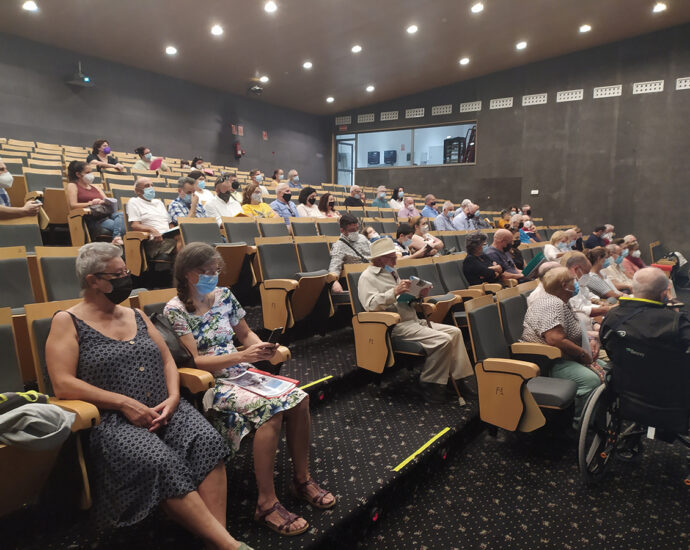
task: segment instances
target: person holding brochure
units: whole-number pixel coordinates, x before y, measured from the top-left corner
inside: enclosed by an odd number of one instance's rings
[[[278,345],[261,341],[244,320],[245,312],[229,288],[217,287],[218,276],[223,266],[221,258],[214,248],[204,243],[194,242],[184,247],[177,256],[174,272],[178,295],[167,303],[164,312],[181,341],[194,356],[196,367],[211,372],[217,381],[212,391],[212,409],[220,413],[220,431],[229,441],[233,451],[237,451],[243,437],[255,429],[253,447],[254,467],[259,494],[255,514],[255,520],[282,535],[297,535],[307,530],[308,524],[304,519],[287,511],[280,503],[276,495],[273,477],[276,453],[283,420],[286,424],[287,441],[294,467],[292,493],[317,508],[331,508],[337,502],[333,495],[320,487],[310,478],[309,469],[310,412],[308,394],[296,388],[279,397],[268,399],[232,382],[252,367],[253,362],[271,359]],[[235,335],[245,348],[239,352],[232,342]]]
[[[163,202],[155,197],[155,191],[152,179],[148,177],[138,177],[134,186],[135,196],[126,203],[127,218],[132,230],[145,232],[149,233],[149,240],[144,242],[144,246],[147,257],[152,259],[162,255],[170,256],[175,253],[179,245],[180,239],[169,232],[173,227],[171,218]]]

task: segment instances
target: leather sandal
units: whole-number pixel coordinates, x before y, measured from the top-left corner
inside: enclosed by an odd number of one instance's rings
[[[301,484],[294,480],[291,489],[291,493],[297,498],[304,500],[313,506],[322,509],[330,509],[337,503],[334,494],[332,502],[325,504],[324,499],[330,492],[323,489],[316,484],[311,478]],[[306,489],[311,485],[316,489],[317,494],[312,496]]]
[[[278,534],[285,536],[295,536],[304,533],[309,527],[308,522],[302,529],[289,530],[289,527],[297,520],[301,518],[295,514],[288,511],[281,505],[279,501],[276,501],[271,507],[266,510],[259,510],[258,514],[254,518],[256,522],[264,525]],[[282,524],[275,524],[267,520],[267,516],[276,511],[283,521],[284,520]]]

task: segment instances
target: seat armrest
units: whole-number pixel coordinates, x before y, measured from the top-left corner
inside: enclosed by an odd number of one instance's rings
[[[291,279],[272,279],[270,280],[266,280],[262,283],[267,290],[281,289],[286,291],[290,291],[295,290],[298,286],[298,281]]]
[[[514,287],[518,285],[517,279],[508,279],[507,283],[506,283],[508,288],[510,288]]]
[[[357,319],[360,323],[381,323],[390,326],[397,324],[400,320],[400,315],[392,312],[361,312],[356,315]]]
[[[277,348],[275,353],[269,360],[271,364],[276,365],[285,362],[291,358],[291,354],[290,349],[282,345]]]
[[[184,367],[178,369],[181,384],[191,392],[195,394],[209,389],[214,386],[214,376],[209,372],[204,370],[193,368],[188,368]]]
[[[485,292],[494,294],[498,292],[503,289],[503,286],[499,283],[483,283],[483,288]],[[510,286],[514,286],[516,285],[512,285]]]
[[[521,376],[525,380],[538,376],[540,372],[539,367],[535,364],[530,362],[512,359],[489,358],[483,361],[483,367],[485,371],[498,372],[502,372],[514,374]]]
[[[256,254],[257,250],[257,247],[254,245],[247,245],[247,247],[246,251],[247,255],[252,255]]]
[[[478,290],[482,291],[483,294],[484,292],[484,284],[478,284],[476,285],[470,285],[468,288],[472,290]]]
[[[70,210],[68,216],[71,218],[78,217],[82,217],[90,213],[90,210],[86,208],[80,208],[76,209]]]
[[[90,428],[96,425],[100,422],[100,415],[97,407],[91,403],[79,400],[64,400],[53,397],[49,399],[50,404],[56,405],[76,415],[71,430],[74,432]]]
[[[429,302],[417,302],[414,306],[416,311],[421,311],[425,318],[426,318],[433,314],[436,310],[436,304]]]
[[[461,298],[470,298],[470,299],[479,297],[484,295],[483,290],[473,288],[471,289],[455,290],[451,291],[451,293]]]
[[[563,356],[560,349],[546,344],[534,343],[516,342],[511,345],[511,352],[516,355],[527,355],[527,354],[544,356],[550,359],[557,359]]]
[[[148,240],[149,236],[149,233],[144,231],[127,231],[124,237],[126,241],[127,240],[137,240],[141,241]]]
[[[448,293],[443,295],[438,295],[425,297],[423,301],[424,303],[439,304],[449,304],[453,305],[460,302],[462,299],[453,293]]]

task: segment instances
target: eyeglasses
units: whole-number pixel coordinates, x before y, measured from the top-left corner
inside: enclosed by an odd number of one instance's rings
[[[208,275],[211,276],[216,275],[220,275],[221,271],[223,271],[219,268],[213,269],[207,269],[205,270],[200,268],[195,270],[196,271],[200,274]]]
[[[131,274],[131,271],[128,269],[124,269],[117,272],[98,272],[93,274],[96,276],[101,277],[105,275],[110,276],[110,278],[119,278],[127,276]]]

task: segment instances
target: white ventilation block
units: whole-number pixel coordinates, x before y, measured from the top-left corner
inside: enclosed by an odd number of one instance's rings
[[[431,112],[432,116],[447,115],[452,114],[452,104],[446,104],[448,105],[443,105],[433,106]]]
[[[639,82],[633,84],[633,94],[656,93],[663,92],[664,86],[664,80],[656,80],[658,81]]]
[[[476,112],[481,111],[482,105],[482,100],[477,101],[461,103],[460,106],[460,112]]]
[[[397,111],[391,111],[381,112],[380,115],[380,119],[381,121],[385,121],[398,120],[399,112],[399,111],[395,110]]]
[[[547,93],[537,93],[539,94],[522,95],[522,106],[526,106],[546,104],[548,95]]]
[[[425,109],[423,108],[415,108],[411,109],[406,109],[405,113],[405,117],[406,119],[415,118],[420,118],[424,117]]]
[[[503,98],[490,99],[490,109],[498,109],[509,108],[513,107],[513,97],[507,97]]]
[[[557,97],[556,99],[557,103],[563,102],[578,101],[582,100],[584,95],[584,89],[576,89],[574,90],[569,90],[561,91],[557,92]]]
[[[690,89],[690,77],[682,77],[676,79],[676,90],[686,90]]]
[[[373,113],[369,113],[367,114],[362,114],[358,115],[357,119],[357,123],[360,124],[367,123],[371,123],[375,121],[375,114]]]
[[[347,125],[351,124],[352,120],[352,116],[338,116],[340,117],[335,117],[335,125]]]
[[[618,84],[620,85],[615,85],[599,87],[595,87],[593,91],[593,98],[603,98],[621,96],[622,94],[622,85]]]

